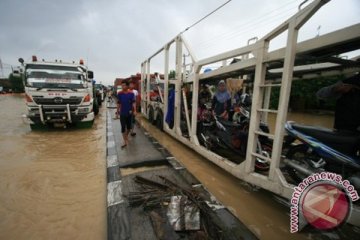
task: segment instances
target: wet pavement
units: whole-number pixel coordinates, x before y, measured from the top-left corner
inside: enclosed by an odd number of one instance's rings
[[[105,117],[102,110],[92,129],[79,130],[75,129],[34,132],[23,122],[21,116],[25,111],[25,103],[22,95],[0,96],[0,107],[1,111],[0,130],[0,239],[95,239],[106,239],[106,186],[105,147]]]
[[[163,160],[164,158],[160,151],[153,147],[152,143],[146,138],[144,131],[140,130],[135,130],[137,136],[129,136],[129,145],[125,148],[121,149],[121,145],[123,145],[123,141],[121,133],[121,125],[119,119],[114,119],[113,116],[115,115],[112,111],[109,116],[111,119],[116,146],[116,151],[118,155],[119,163],[119,167],[125,167],[131,165],[138,165],[142,163],[150,162],[159,160]]]
[[[157,234],[168,236],[160,239],[178,239],[182,235],[181,239],[192,239],[186,234],[201,234],[198,232],[191,232],[178,233],[173,231],[171,226],[163,226],[161,229],[154,227],[154,223],[149,216],[155,214],[161,219],[160,223],[165,221],[164,208],[159,205],[159,209],[149,212],[145,211],[142,207],[129,207],[130,203],[127,196],[133,192],[140,192],[145,191],[134,182],[137,177],[144,177],[156,182],[161,182],[159,176],[166,177],[179,186],[177,192],[181,189],[191,189],[191,191],[199,191],[202,197],[218,206],[218,210],[206,212],[213,215],[210,221],[221,222],[223,229],[218,232],[222,235],[228,236],[224,239],[256,239],[255,235],[227,209],[217,203],[215,199],[203,188],[201,183],[192,175],[162,146],[142,128],[137,126],[135,131],[137,135],[130,138],[130,144],[125,148],[121,150],[122,141],[120,123],[118,119],[113,119],[114,111],[111,106],[108,112],[107,131],[108,187],[108,233],[109,239],[142,239],[155,240]],[[164,198],[161,202],[167,202]]]

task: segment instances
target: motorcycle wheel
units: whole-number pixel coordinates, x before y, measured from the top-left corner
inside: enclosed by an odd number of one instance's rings
[[[270,162],[266,161],[265,162],[257,160],[255,162],[255,170],[261,172],[268,171],[270,167]],[[265,144],[263,145],[262,146],[262,150],[269,154],[270,159],[271,158],[272,146]]]
[[[297,145],[290,148],[289,149],[286,155],[287,158],[291,160],[305,168],[310,169],[314,168],[310,165],[309,161],[312,159],[316,159],[319,157],[313,153],[309,153],[308,151],[309,147],[307,145],[301,144]],[[307,175],[296,170],[286,165],[285,170],[296,184],[300,183],[303,179],[307,177]]]
[[[213,150],[214,146],[214,145],[211,132],[209,130],[205,130],[204,132],[200,134],[200,140],[201,146],[202,144],[205,148],[209,150]]]

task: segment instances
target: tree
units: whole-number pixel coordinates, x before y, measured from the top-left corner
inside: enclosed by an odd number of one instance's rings
[[[176,74],[175,70],[170,70],[169,75],[169,79],[175,79],[176,78]]]
[[[344,77],[340,75],[341,76],[327,77],[328,78],[321,77],[316,79],[306,80],[301,80],[293,81],[291,90],[289,106],[292,110],[297,111],[303,111],[307,109],[315,109],[330,110],[334,109],[335,105],[335,100],[329,101],[324,102],[320,101],[316,98],[316,92],[323,87],[331,85],[335,83]],[[270,105],[272,109],[277,109],[278,105],[278,101],[280,90],[280,88],[274,88],[272,91]]]

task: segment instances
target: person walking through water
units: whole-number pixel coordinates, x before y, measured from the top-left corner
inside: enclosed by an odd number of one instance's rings
[[[121,148],[125,148],[129,143],[128,137],[131,129],[133,116],[136,114],[135,101],[134,93],[129,89],[129,83],[124,81],[123,83],[122,81],[122,91],[119,92],[117,96],[118,98],[118,111],[120,116],[121,130],[123,138],[124,143],[121,147]]]
[[[135,88],[135,85],[132,81],[130,84],[130,89],[134,94],[134,98],[135,108],[134,106],[135,110],[137,108],[136,103],[137,98],[138,96],[138,92]],[[130,133],[131,136],[136,136],[136,133],[134,132],[135,122],[135,116],[133,113],[132,117],[132,121]]]
[[[212,103],[212,108],[215,115],[220,117],[225,120],[228,120],[231,106],[231,96],[229,92],[227,91],[225,82],[226,81],[222,80],[218,83],[218,88],[213,98]]]

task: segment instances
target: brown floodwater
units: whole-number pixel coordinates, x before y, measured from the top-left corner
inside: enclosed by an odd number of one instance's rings
[[[303,113],[299,113],[289,112],[287,118],[288,121],[293,121],[300,124],[315,126],[323,127],[331,129],[333,129],[334,119],[334,115],[328,114],[317,114]],[[271,132],[274,132],[275,128],[276,114],[271,114],[271,112],[268,116],[268,121],[269,127]]]
[[[261,239],[267,239],[271,240],[276,239],[314,239],[311,233],[302,233],[290,234],[289,227],[290,218],[288,213],[289,209],[277,201],[271,193],[254,188],[223,170],[184,145],[180,143],[165,133],[153,127],[143,118],[139,118],[141,125],[165,147],[172,153],[174,157],[181,161],[190,172],[200,180],[203,184],[220,202],[226,206],[252,231]],[[320,115],[293,113],[289,113],[288,119],[303,124],[316,125],[331,128],[333,123],[333,115]],[[274,126],[275,116],[269,116],[269,123],[271,129]]]
[[[42,131],[33,132],[23,121],[21,117],[25,110],[25,104],[22,95],[6,96],[0,96],[0,239],[97,239],[106,239],[106,179],[105,142],[105,112],[103,108],[92,129],[81,130],[77,129]]]

